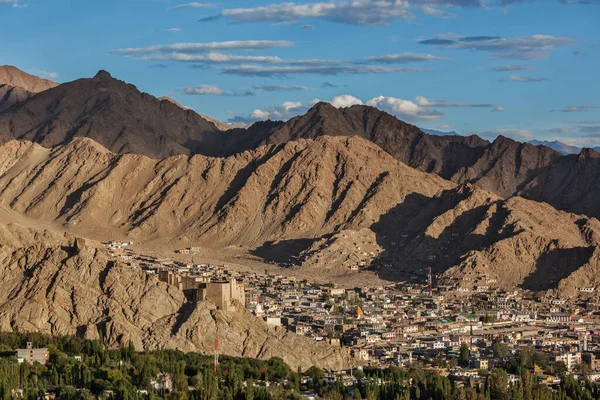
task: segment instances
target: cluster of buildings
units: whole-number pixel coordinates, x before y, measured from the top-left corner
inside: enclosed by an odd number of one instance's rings
[[[600,305],[596,299],[595,288],[583,288],[578,298],[567,300],[558,298],[550,292],[541,294],[519,290],[510,291],[495,289],[481,281],[468,291],[458,285],[433,287],[430,274],[421,285],[395,284],[378,287],[339,288],[334,285],[322,285],[277,274],[233,271],[226,266],[190,264],[135,255],[127,250],[118,255],[133,268],[139,268],[167,283],[179,287],[191,301],[208,301],[224,311],[232,311],[245,307],[270,325],[284,327],[293,332],[338,346],[346,347],[359,364],[376,366],[403,365],[414,363],[444,369],[446,373],[465,379],[476,379],[479,371],[501,366],[510,357],[525,348],[543,352],[552,363],[562,362],[567,371],[578,372],[584,363],[600,374]],[[461,347],[467,345],[469,350],[468,366],[463,361],[459,364]],[[498,342],[504,350],[504,354],[497,354]]]

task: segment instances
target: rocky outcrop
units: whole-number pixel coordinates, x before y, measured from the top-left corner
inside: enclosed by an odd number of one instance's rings
[[[317,365],[325,368],[340,369],[350,365],[349,355],[343,350],[296,335],[281,328],[272,328],[246,311],[228,313],[216,310],[210,303],[187,303],[183,293],[173,286],[169,286],[154,277],[132,269],[112,260],[100,249],[82,239],[68,239],[49,231],[40,232],[16,224],[0,225],[0,330],[26,332],[34,331],[56,335],[78,335],[92,339],[102,338],[111,346],[125,345],[131,340],[138,350],[164,348],[173,348],[189,351],[212,352],[215,338],[219,338],[221,352],[228,355],[266,359],[275,356],[281,357],[293,368],[300,367],[304,369]]]

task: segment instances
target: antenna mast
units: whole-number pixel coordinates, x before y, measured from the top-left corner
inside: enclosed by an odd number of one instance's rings
[[[218,375],[219,365],[219,341],[218,337],[215,338],[214,347],[214,373],[216,377]]]
[[[429,267],[428,278],[429,292],[429,296],[432,296],[432,269],[433,268]]]

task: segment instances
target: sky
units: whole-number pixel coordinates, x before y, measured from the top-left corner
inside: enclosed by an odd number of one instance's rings
[[[227,122],[247,123],[267,119],[287,119],[303,113],[318,101],[328,101],[339,108],[359,103],[375,106],[423,128],[477,135],[493,140],[498,134],[522,140],[558,140],[576,146],[600,146],[600,0],[299,0],[293,3],[270,0],[219,0],[200,2],[144,0],[0,0],[0,62],[62,83],[94,75],[102,69],[152,95],[170,97],[200,113]]]

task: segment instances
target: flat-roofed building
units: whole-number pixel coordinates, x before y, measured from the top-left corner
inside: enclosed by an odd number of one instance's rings
[[[17,352],[18,362],[21,363],[26,362],[30,364],[37,362],[40,364],[44,365],[48,362],[49,358],[49,353],[47,348],[34,348],[32,343],[28,341],[26,349],[18,349]]]
[[[196,301],[208,301],[214,303],[218,310],[229,311],[237,311],[236,303],[240,305],[243,309],[245,306],[245,295],[243,283],[238,283],[236,279],[233,278],[228,281],[220,282],[201,283],[195,292],[194,299]]]

